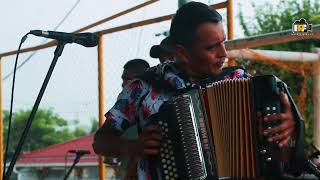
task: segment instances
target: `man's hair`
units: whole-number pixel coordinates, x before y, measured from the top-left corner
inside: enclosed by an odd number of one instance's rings
[[[149,63],[146,61],[142,59],[133,59],[131,60],[130,60],[125,64],[123,68],[126,69],[133,69],[138,71],[142,71],[143,72],[150,67]]]
[[[213,22],[217,23],[222,21],[222,17],[221,16],[216,10],[209,6],[205,4],[198,2],[189,2],[180,7],[177,11],[171,23],[170,31],[170,35],[172,39],[175,44],[180,44],[186,47],[191,47],[194,41],[196,36],[196,32],[199,26],[200,25],[207,22]]]

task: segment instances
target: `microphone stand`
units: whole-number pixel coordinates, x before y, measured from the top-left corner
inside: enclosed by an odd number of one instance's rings
[[[74,160],[72,165],[65,176],[63,180],[67,180],[67,179],[77,163],[79,162],[81,157],[86,154],[76,153],[76,156]]]
[[[58,41],[58,44],[54,52],[54,57],[52,62],[49,68],[48,72],[42,85],[38,95],[35,103],[33,107],[29,117],[26,123],[26,126],[21,136],[15,152],[13,156],[7,171],[4,177],[4,180],[9,180],[13,170],[15,164],[18,158],[30,128],[33,120],[35,116],[38,109],[38,107],[43,96],[44,92],[46,88],[55,66],[58,59],[61,55],[63,50],[66,43]]]

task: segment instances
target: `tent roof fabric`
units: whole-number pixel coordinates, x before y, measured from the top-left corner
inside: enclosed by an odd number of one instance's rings
[[[90,154],[83,155],[80,159],[79,164],[90,164],[94,163],[98,164],[98,157],[94,152],[92,146],[93,138],[93,134],[88,135],[80,137],[76,139],[68,141],[58,144],[51,145],[31,152],[25,153],[22,154],[17,162],[18,167],[19,166],[24,165],[30,164],[28,165],[43,164],[57,164],[72,163],[75,158],[76,154],[74,153],[70,153],[69,150],[86,150],[90,151]]]

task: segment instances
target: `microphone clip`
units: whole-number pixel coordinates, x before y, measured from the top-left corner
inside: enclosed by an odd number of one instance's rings
[[[77,157],[78,156],[84,156],[82,155],[90,154],[90,151],[88,150],[70,150],[67,152],[71,153],[75,153]]]

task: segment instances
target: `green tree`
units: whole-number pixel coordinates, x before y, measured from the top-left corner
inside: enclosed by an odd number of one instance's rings
[[[242,29],[243,28],[245,36],[253,36],[273,32],[291,29],[294,21],[303,18],[309,23],[314,25],[320,23],[320,2],[318,1],[304,0],[300,3],[294,0],[289,0],[287,1],[280,1],[276,6],[266,3],[260,6],[256,6],[254,3],[252,4],[255,9],[256,16],[252,18],[245,17],[242,9],[240,9],[239,18]],[[253,70],[257,75],[262,74],[274,74],[285,82],[291,87],[293,96],[295,99],[300,94],[304,78],[300,74],[291,72],[272,65],[265,64],[265,63],[250,61],[242,59],[238,59],[237,62],[249,70]],[[314,39],[294,42],[264,46],[256,49],[262,49],[287,51],[312,52],[316,42]],[[306,121],[307,142],[309,143],[312,141],[313,123],[312,89],[313,80],[312,77],[307,77],[308,88],[307,93],[307,101],[306,111],[302,112]]]
[[[320,23],[320,2],[318,1],[304,0],[300,3],[294,0],[288,0],[286,1],[281,1],[275,6],[269,3],[260,6],[256,6],[254,3],[252,4],[255,9],[256,17],[252,18],[245,17],[241,9],[240,11],[239,18],[241,26],[243,28],[245,36],[250,36],[262,34],[279,31],[291,29],[293,22],[302,18],[306,19],[307,22],[314,25]],[[258,49],[279,50],[284,50],[304,52],[310,52],[313,48],[316,40],[306,40],[302,41],[286,43],[265,46]]]
[[[23,146],[22,152],[27,152],[48,146],[50,145],[64,142],[86,134],[85,129],[77,128],[73,131],[69,130],[67,121],[56,114],[50,109],[38,109],[38,110],[34,119],[26,140]],[[14,113],[13,116],[11,128],[10,143],[8,151],[8,159],[11,158],[16,148],[19,139],[25,127],[26,121],[30,114],[30,110],[21,110]],[[6,141],[8,131],[9,113],[8,111],[4,111],[4,136]]]

